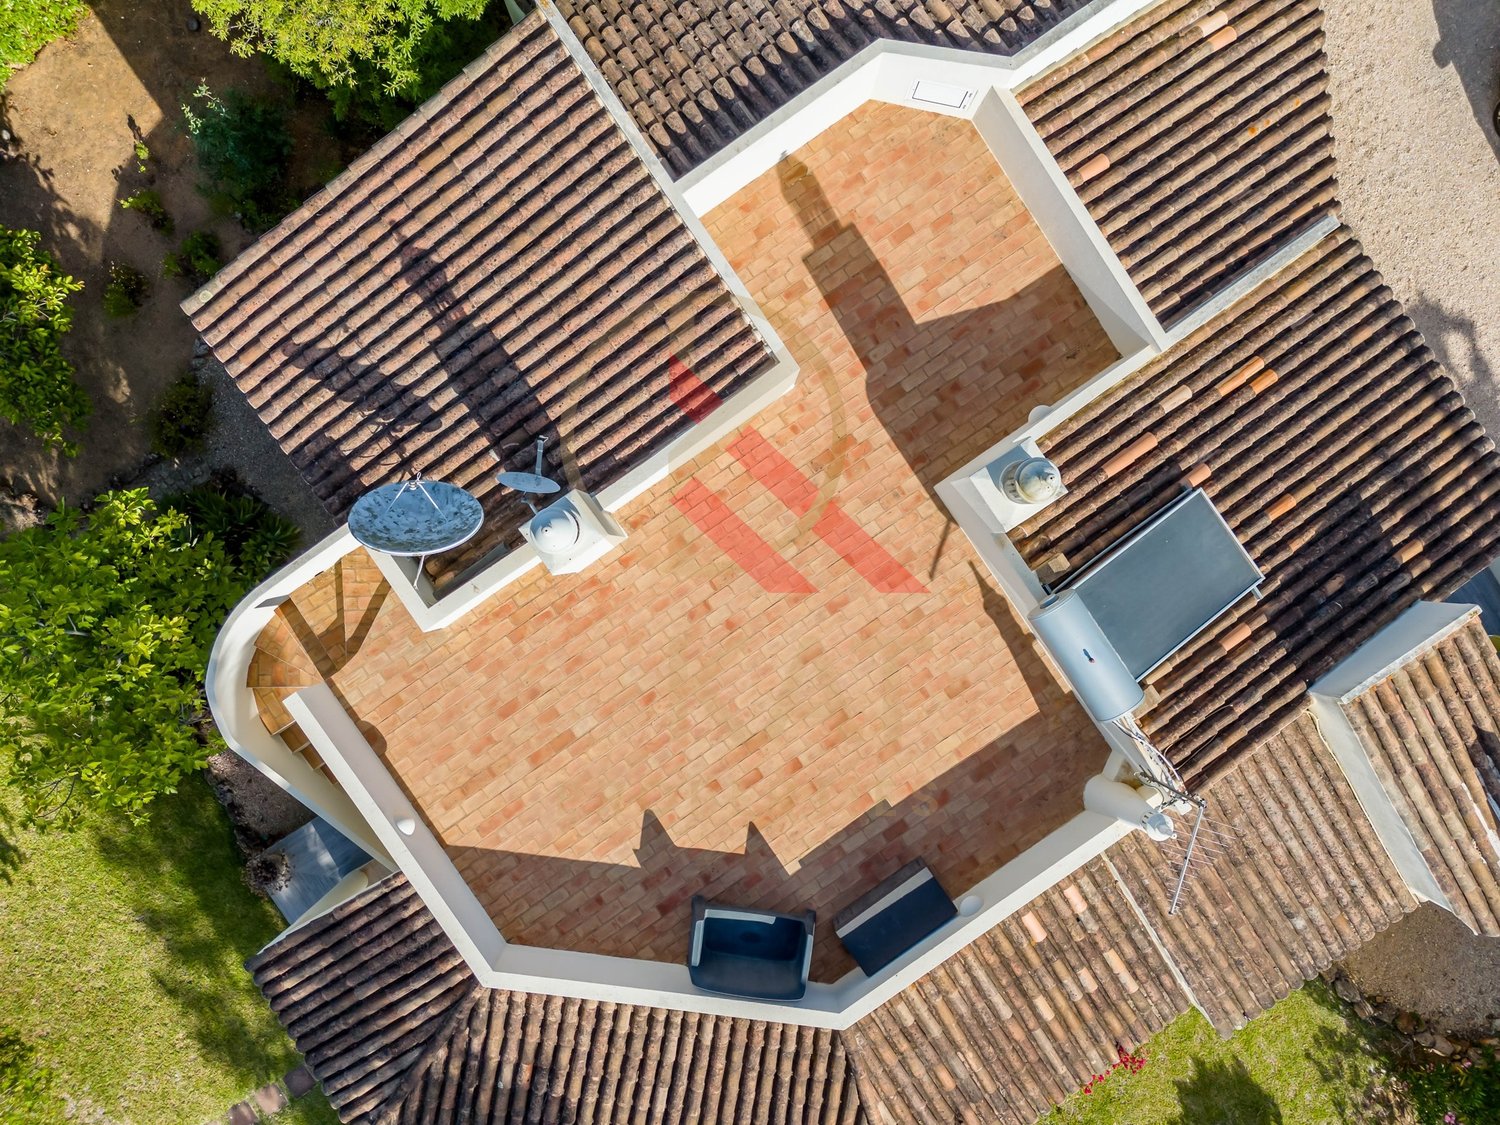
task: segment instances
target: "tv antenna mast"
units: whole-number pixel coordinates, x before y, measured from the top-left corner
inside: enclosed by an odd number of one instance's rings
[[[1179,772],[1150,739],[1131,715],[1127,714],[1112,722],[1130,740],[1133,752],[1126,751],[1136,769],[1148,782],[1173,800],[1173,804],[1187,804],[1195,809],[1193,827],[1179,857],[1180,865],[1168,908],[1168,915],[1178,914],[1182,894],[1194,870],[1194,863],[1211,863],[1227,853],[1236,840],[1235,835],[1205,822],[1207,800],[1189,792]]]

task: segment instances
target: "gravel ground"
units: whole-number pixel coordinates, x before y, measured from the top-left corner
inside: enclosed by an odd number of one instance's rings
[[[1500,1018],[1500,938],[1476,937],[1446,909],[1426,903],[1347,959],[1342,966],[1364,995],[1373,1000],[1386,1000],[1403,1009],[1413,1011],[1446,1030],[1465,1037],[1488,1036],[1496,1033],[1496,1020]]]
[[[1500,2],[1488,0],[1324,0],[1342,213],[1492,436],[1500,434],[1500,139],[1494,131],[1493,113],[1500,96]],[[1500,939],[1477,938],[1445,910],[1426,905],[1350,958],[1345,967],[1363,991],[1416,1012],[1456,1032],[1493,1034],[1490,1021],[1500,1015]]]
[[[1494,0],[1324,0],[1342,212],[1432,348],[1460,384],[1470,405],[1492,435],[1500,435],[1500,140],[1494,130],[1493,113],[1500,96],[1500,4]]]

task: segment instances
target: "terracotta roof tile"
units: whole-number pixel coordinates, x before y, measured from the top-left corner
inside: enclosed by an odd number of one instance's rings
[[[1153,310],[1167,323],[1178,318],[1336,208],[1334,159],[1320,12],[1315,0],[1170,0],[1045,75],[1020,93],[1022,105]]]
[[[1478,934],[1500,935],[1500,854],[1494,810],[1500,761],[1500,659],[1476,615],[1471,622],[1344,706],[1345,713],[1370,757],[1374,769],[1457,916]]]
[[[385,880],[310,923],[287,934],[252,958],[246,965],[345,1121],[371,1120],[398,1091],[405,1076],[429,1050],[454,1009],[473,995],[476,986],[471,971],[403,876]]]
[[[1223,1035],[1230,1033],[1413,909],[1417,904],[1378,839],[1308,711],[1279,734],[1260,745],[1208,789],[1208,827],[1231,836],[1234,842],[1207,861],[1201,852],[1175,917],[1167,913],[1177,876],[1177,848],[1164,849],[1136,832],[1108,851],[1107,860],[1165,946],[1208,1018]],[[1191,821],[1179,824],[1184,840]]]
[[[500,495],[495,454],[517,466],[530,439],[546,434],[551,472],[596,491],[682,430],[688,421],[668,396],[668,360],[674,353],[720,395],[731,394],[771,362],[770,352],[541,15],[535,12],[411,118],[187,302],[194,323],[323,502],[338,517],[369,487],[419,471],[469,487],[479,495],[489,516],[485,534],[441,564],[448,575],[507,538],[527,513],[517,497]]]
[[[1102,860],[1095,860],[1047,891],[844,1033],[863,1099],[873,1119],[905,1122],[978,1121],[1026,1125],[1116,1060],[1118,1046],[1133,1049],[1185,1010],[1189,1003]]]
[[[1011,535],[1031,567],[1063,581],[1160,509],[1191,479],[1201,482],[1267,577],[1261,601],[1244,600],[1149,677],[1158,699],[1140,718],[1159,744],[1193,783],[1229,766],[1236,754],[1273,735],[1303,709],[1306,687],[1418,599],[1445,596],[1500,549],[1500,461],[1487,437],[1351,234],[1344,229],[1042,441],[1071,492]],[[1156,444],[1110,475],[1105,467],[1148,431]],[[1277,374],[1274,382],[1230,379],[1254,359]]]
[[[689,171],[874,42],[886,39],[1002,55],[1012,55],[1085,5],[1085,0],[733,0],[719,5],[690,0],[561,0],[557,8],[665,164],[677,176]]]
[[[544,1122],[647,1122],[657,1125],[723,1121],[773,1125],[864,1125],[865,1119],[844,1045],[834,1032],[755,1021],[487,989],[478,983],[403,876],[394,874],[305,926],[290,931],[249,961],[248,967],[344,1121],[372,1125],[428,1125],[464,1121],[498,1125]]]

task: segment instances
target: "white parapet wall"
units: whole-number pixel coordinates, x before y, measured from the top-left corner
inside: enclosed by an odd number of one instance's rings
[[[254,588],[233,610],[216,637],[205,676],[205,694],[218,729],[230,748],[332,825],[371,856],[389,864],[390,857],[344,792],[271,733],[260,719],[255,697],[247,683],[258,637],[278,609],[301,586],[330,567],[357,546],[346,528],[341,528]]]
[[[1463,627],[1478,610],[1473,606],[1445,603],[1418,602],[1310,687],[1313,714],[1324,741],[1328,745],[1392,862],[1416,897],[1452,910],[1451,902],[1438,883],[1409,828],[1377,774],[1364,743],[1348,719],[1345,706]]]
[[[1125,356],[1166,342],[1166,333],[1011,92],[1038,73],[1038,60],[1059,58],[1113,29],[1147,5],[1117,0],[1082,13],[1046,37],[1046,47],[1011,58],[883,40],[874,43],[673,186],[670,192],[701,216],[867,102],[880,101],[971,121],[1118,351]]]
[[[320,755],[325,758],[385,851],[403,871],[481,983],[489,987],[831,1028],[845,1028],[911,984],[1122,838],[1132,829],[1117,819],[1085,810],[960,896],[964,912],[872,978],[855,969],[833,984],[810,983],[805,999],[794,1004],[753,1001],[705,993],[692,985],[685,962],[676,964],[509,944],[457,869],[443,845],[394,779],[331,688],[320,684],[290,695],[286,706]],[[683,949],[686,954],[691,922],[683,913]]]
[[[675,187],[689,207],[702,216],[867,101],[878,100],[958,117],[974,117],[980,94],[991,89],[1014,90],[1134,18],[1160,0],[1095,0],[1013,55],[1004,56],[883,39],[876,40],[676,181]],[[955,105],[940,100],[943,86],[972,95]],[[594,68],[580,46],[588,72]],[[610,105],[618,105],[609,91]],[[566,30],[565,20],[554,20]]]
[[[776,341],[777,361],[740,391],[655,454],[643,460],[598,493],[597,500],[605,512],[617,512],[790,391],[795,384],[799,369]],[[528,542],[487,558],[439,598],[413,559],[399,558],[372,551],[371,556],[411,618],[426,633],[451,626],[542,563],[534,547]]]

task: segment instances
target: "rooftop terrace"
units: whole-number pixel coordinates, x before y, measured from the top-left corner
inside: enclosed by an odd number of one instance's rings
[[[422,634],[360,551],[298,592],[266,634],[253,676],[271,672],[278,645],[325,651],[323,671],[510,942],[673,961],[685,950],[688,897],[699,892],[747,905],[820,912],[814,979],[834,980],[852,966],[829,931],[835,911],[910,858],[923,856],[953,893],[960,893],[1080,812],[1082,783],[1105,764],[1106,746],[1083,712],[1059,687],[929,489],[985,445],[1116,359],[1111,345],[969,123],[871,104],[750,185],[707,218],[712,233],[803,368],[798,386],[751,423],[618,514],[630,535],[622,548],[578,577],[531,571],[451,629]],[[715,396],[680,371],[678,402],[689,412],[712,409]],[[275,725],[274,685],[261,707]]]

